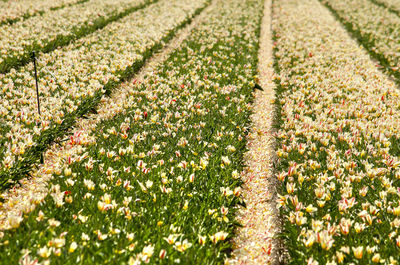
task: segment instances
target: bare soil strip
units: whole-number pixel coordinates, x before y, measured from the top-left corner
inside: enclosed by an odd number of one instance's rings
[[[274,117],[275,87],[274,79],[272,44],[271,19],[271,0],[266,0],[264,6],[264,16],[262,21],[260,39],[259,62],[259,76],[260,84],[263,90],[256,90],[253,108],[253,114],[251,117],[252,127],[248,137],[248,141],[247,146],[249,151],[245,154],[246,168],[242,175],[242,179],[244,183],[243,197],[247,207],[239,209],[237,219],[244,226],[238,229],[234,244],[236,248],[233,252],[233,258],[227,262],[231,264],[275,264],[279,263],[279,257],[278,253],[279,249],[276,237],[279,231],[278,211],[276,207],[276,180],[273,176],[274,143],[273,130],[272,126]]]

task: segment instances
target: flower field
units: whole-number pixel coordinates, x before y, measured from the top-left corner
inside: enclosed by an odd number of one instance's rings
[[[110,1],[92,0],[81,4],[72,6],[47,12],[40,16],[36,16],[10,25],[3,25],[0,29],[0,33],[3,37],[0,41],[1,54],[0,61],[0,72],[4,73],[30,60],[30,55],[32,51],[38,51],[48,52],[60,46],[65,45],[78,38],[86,35],[125,15],[142,7],[146,3],[152,2],[152,0],[137,0],[133,1],[125,0],[116,0]]]
[[[394,13],[400,14],[400,8],[399,4],[400,2],[397,0],[372,0],[373,2],[374,3],[380,6],[382,6],[388,8],[388,10]]]
[[[88,0],[50,0],[46,1],[36,0],[22,0],[20,1],[8,1],[0,2],[0,24],[8,24],[15,23],[16,21],[28,18],[32,16],[42,14],[50,10],[54,10],[84,2]]]
[[[300,1],[275,1],[274,9],[277,67],[279,71],[281,128],[277,136],[280,142],[277,178],[281,181],[282,187],[279,201],[284,219],[284,235],[293,264],[397,264],[400,242],[398,231],[400,210],[399,201],[400,191],[399,187],[400,165],[398,143],[400,119],[399,91],[395,84],[379,71],[368,55],[348,34],[327,10],[315,0]]]
[[[61,137],[78,116],[84,115],[99,102],[104,93],[108,93],[125,78],[137,70],[143,63],[162,43],[173,35],[177,28],[187,22],[207,1],[197,1],[191,4],[189,0],[177,2],[175,6],[166,1],[160,1],[111,24],[101,30],[95,32],[65,47],[39,57],[42,70],[38,74],[41,100],[41,116],[38,115],[34,77],[30,74],[33,70],[33,62],[17,71],[12,71],[4,75],[2,79],[3,85],[3,96],[0,106],[3,118],[7,126],[4,130],[4,134],[7,140],[0,149],[0,158],[2,162],[0,185],[2,189],[17,177],[24,176],[25,171],[21,172],[21,168],[38,159],[39,150],[45,149],[48,144],[57,137]],[[164,11],[167,7],[171,8],[169,12]],[[161,20],[163,14],[165,19]]]
[[[399,65],[400,61],[400,2],[396,0],[359,0],[332,1],[320,0],[330,8],[339,19],[347,28],[371,54],[389,74],[400,80],[400,69]]]
[[[321,264],[400,264],[400,235],[400,67],[400,0],[211,0],[2,0],[0,4],[0,241],[0,264]],[[37,97],[34,60],[37,68],[39,98]]]
[[[41,200],[32,200],[23,204],[20,209],[8,215],[6,229],[1,235],[0,260],[8,260],[12,263],[23,262],[80,264],[118,263],[132,264],[149,263],[180,263],[187,264],[223,262],[230,245],[228,239],[233,236],[235,207],[240,201],[240,176],[251,97],[256,71],[259,25],[262,13],[263,1],[216,1],[189,36],[155,71],[142,82],[131,80],[120,84],[129,93],[118,105],[110,104],[108,114],[91,130],[82,131],[69,139],[68,144],[81,147],[75,154],[54,169],[53,177],[48,184],[48,195]],[[112,60],[116,68],[114,76],[110,69],[104,71],[109,79],[121,80],[118,70],[134,63],[122,59],[141,60],[153,46],[209,2],[178,0],[171,6],[171,1],[160,1],[134,14],[135,20],[125,18],[97,32],[88,41],[76,43],[83,56],[91,51],[106,58],[86,56],[93,60]],[[41,61],[56,65],[58,61],[50,56],[73,51],[74,46],[68,46],[53,53],[40,55]],[[122,46],[100,40],[111,38],[107,34],[118,35]],[[87,85],[76,94],[82,96],[91,92]],[[58,88],[48,94],[60,97],[63,90]],[[142,43],[130,41],[136,31]],[[118,52],[127,51],[118,62]],[[88,61],[82,70],[90,70]],[[89,44],[97,48],[84,49]],[[93,94],[100,87],[93,86]],[[118,29],[126,33],[118,34]]]

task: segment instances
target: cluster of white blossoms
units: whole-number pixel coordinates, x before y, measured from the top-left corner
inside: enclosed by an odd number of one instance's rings
[[[91,0],[84,3],[60,9],[49,11],[39,16],[34,16],[28,19],[20,21],[10,25],[4,25],[0,27],[0,34],[2,37],[0,40],[0,65],[14,64],[14,62],[34,50],[39,51],[50,45],[57,47],[61,41],[65,41],[65,39],[74,39],[75,35],[80,34],[80,31],[87,31],[91,25],[95,26],[100,21],[109,19],[130,8],[137,6],[142,3],[146,2],[146,0],[112,0],[108,1],[98,0]]]
[[[360,36],[365,45],[372,51],[384,59],[391,68],[391,70],[400,73],[400,16],[392,12],[387,8],[378,5],[369,0],[322,0],[322,2],[331,7],[345,23],[348,23]],[[388,2],[388,5],[395,6],[400,10],[400,1],[380,0],[383,2]]]
[[[263,1],[259,0],[216,0],[193,29],[189,37],[158,67],[141,82],[134,79],[121,85],[118,100],[105,100],[97,115],[101,115],[101,121],[89,130],[78,132],[69,139],[68,144],[82,147],[82,151],[72,159],[65,159],[54,173],[48,187],[49,194],[32,210],[28,207],[25,213],[13,218],[11,231],[2,231],[0,242],[0,259],[6,258],[11,261],[36,262],[43,264],[70,261],[78,264],[97,263],[118,263],[133,264],[156,263],[210,264],[223,262],[226,257],[226,250],[231,244],[228,240],[233,233],[235,208],[241,194],[239,175],[245,143],[244,138],[249,115],[252,90],[256,73],[258,33]],[[158,20],[168,24],[171,16],[180,17],[174,10],[173,6],[181,6],[187,17],[200,5],[197,1],[176,0],[172,2],[163,1],[143,11],[154,20],[142,22],[148,26],[158,23],[152,13],[157,13]]]
[[[395,84],[379,70],[368,55],[335,19],[328,9],[315,0],[281,0],[274,3],[274,21],[276,57],[280,72],[278,80],[281,86],[278,98],[281,109],[281,128],[277,134],[280,144],[277,154],[279,158],[277,179],[283,184],[278,203],[285,219],[284,234],[291,262],[298,264],[398,264],[400,213],[399,197],[400,159],[399,141],[400,123],[400,96]],[[367,18],[386,23],[377,17],[382,13],[380,8],[360,9],[356,18]],[[360,8],[369,1],[331,0],[330,4],[350,11],[358,1]],[[376,27],[374,36],[387,37]],[[365,24],[366,30],[374,26]]]
[[[83,0],[20,0],[14,1],[10,1],[6,1],[0,2],[0,24],[19,19],[23,17],[27,17],[54,9],[66,6],[67,5],[71,5],[79,3],[85,1]]]
[[[0,78],[0,84],[4,97],[0,97],[0,119],[10,126],[10,130],[4,134],[7,139],[2,160],[2,169],[6,170],[12,167],[16,156],[24,154],[27,148],[35,144],[33,138],[47,128],[62,123],[64,116],[72,113],[77,110],[82,100],[91,98],[98,92],[103,90],[104,86],[110,82],[118,82],[136,67],[142,65],[143,57],[149,55],[166,37],[174,33],[176,28],[193,16],[195,12],[205,4],[206,0],[193,2],[187,0],[178,2],[160,1],[108,25],[108,26],[87,36],[65,47],[46,54],[41,54],[39,58],[39,81],[41,116],[38,115],[35,82],[32,75],[33,67],[32,63],[16,71],[11,71]],[[168,9],[168,14],[164,11]]]

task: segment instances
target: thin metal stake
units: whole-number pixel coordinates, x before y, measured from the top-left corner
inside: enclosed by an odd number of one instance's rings
[[[38,80],[37,73],[36,60],[35,51],[32,52],[32,57],[34,65],[35,78],[36,84],[37,99],[38,111],[39,115],[41,115],[40,106],[39,92],[38,87]]]
[[[32,52],[32,57],[34,65],[35,79],[36,83],[37,101],[38,110],[39,116],[41,116],[40,105],[39,93],[38,86],[37,68],[36,64],[36,60],[35,51]],[[43,164],[44,162],[44,158],[43,153],[41,153],[40,162],[41,163]]]

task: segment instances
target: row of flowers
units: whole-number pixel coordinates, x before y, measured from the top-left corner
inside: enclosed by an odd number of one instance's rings
[[[137,71],[147,58],[156,50],[162,47],[162,43],[172,37],[178,28],[186,23],[198,12],[208,4],[209,0],[194,1],[182,0],[171,3],[167,0],[163,0],[131,14],[86,37],[79,40],[70,45],[47,54],[41,54],[40,61],[39,83],[41,102],[41,116],[38,116],[34,81],[30,73],[33,69],[32,63],[17,71],[11,71],[2,78],[3,83],[7,82],[3,87],[3,97],[0,101],[1,118],[7,121],[10,129],[6,134],[6,141],[3,145],[1,155],[3,172],[10,170],[17,172],[16,176],[21,177],[19,171],[13,169],[26,166],[26,161],[16,160],[19,157],[29,157],[38,153],[31,154],[28,149],[38,143],[47,144],[60,135],[55,135],[65,133],[65,129],[79,116],[88,111],[88,105],[93,106],[95,101],[99,102],[104,92],[108,92],[125,78]],[[50,140],[43,143],[43,137]],[[5,172],[5,177],[11,176]],[[15,160],[19,163],[14,165]]]
[[[35,0],[20,0],[16,1],[8,1],[0,2],[0,24],[11,23],[17,20],[46,12],[50,10],[58,9],[67,6],[72,5],[83,2],[88,0],[36,0]]]
[[[390,10],[396,7],[400,9],[400,1],[380,0],[375,2],[370,0],[335,0],[331,1],[325,0],[320,0],[331,9],[334,13],[345,25],[350,32],[353,33],[364,46],[374,56],[389,74],[397,78],[400,78],[400,16]]]
[[[274,2],[274,32],[276,40],[275,52],[277,63],[279,91],[280,127],[277,137],[280,143],[278,149],[277,178],[282,184],[278,202],[284,219],[284,236],[292,264],[398,264],[400,241],[399,229],[400,223],[400,161],[399,157],[400,107],[400,96],[395,84],[380,72],[367,53],[347,33],[325,7],[316,0],[283,0]],[[375,16],[369,18],[377,20]]]
[[[94,264],[105,263],[124,264],[159,263],[208,264],[223,263],[231,244],[227,239],[231,237],[235,225],[234,216],[241,190],[239,173],[242,169],[242,160],[245,144],[245,135],[251,107],[252,90],[256,73],[259,27],[263,4],[263,0],[216,0],[185,41],[149,76],[142,82],[135,80],[124,83],[121,89],[128,92],[127,96],[110,105],[105,119],[93,129],[80,132],[71,137],[68,144],[83,146],[80,154],[65,160],[55,172],[49,184],[49,195],[40,201],[31,201],[29,206],[21,207],[19,216],[8,216],[11,229],[0,234],[0,258],[15,263],[19,260],[26,263],[38,261],[42,264]],[[169,1],[170,15],[173,10]]]
[[[0,27],[0,33],[2,37],[0,40],[0,72],[4,73],[30,60],[30,55],[32,51],[40,51],[47,52],[88,34],[125,15],[141,7],[145,3],[154,2],[154,0],[114,0],[109,1],[99,0],[91,0],[84,3],[70,6],[65,8],[49,11],[40,16],[36,16],[8,25],[4,25]]]
[[[377,4],[385,7],[391,10],[391,11],[395,13],[400,14],[400,2],[397,0],[370,0]]]

